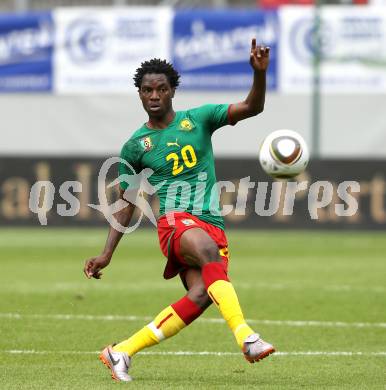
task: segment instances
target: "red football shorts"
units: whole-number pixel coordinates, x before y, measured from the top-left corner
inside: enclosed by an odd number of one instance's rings
[[[161,216],[158,221],[158,232],[160,247],[167,260],[163,275],[165,279],[170,279],[178,274],[182,274],[190,267],[184,260],[180,253],[180,238],[184,232],[192,228],[200,228],[207,232],[210,237],[215,241],[219,249],[219,253],[227,269],[229,256],[227,239],[224,231],[218,227],[210,224],[201,220],[195,216],[186,212],[177,212],[173,214],[174,218],[167,218],[166,215]]]

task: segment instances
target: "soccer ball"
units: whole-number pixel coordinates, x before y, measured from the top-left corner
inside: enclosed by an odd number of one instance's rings
[[[309,153],[307,145],[302,137],[297,132],[290,130],[285,129],[272,132],[265,138],[260,148],[259,159],[261,166],[266,173],[274,178],[285,179],[293,178],[305,170],[309,161]]]

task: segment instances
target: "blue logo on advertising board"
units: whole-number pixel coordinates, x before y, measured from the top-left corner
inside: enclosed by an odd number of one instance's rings
[[[332,22],[326,17],[322,19],[321,18],[318,37],[316,34],[316,29],[315,22],[313,17],[302,17],[294,21],[289,32],[289,37],[290,47],[299,63],[307,65],[311,63],[316,52],[317,47],[322,60],[337,62],[360,61],[367,62],[372,61],[379,62],[380,52],[377,48],[382,48],[384,44],[384,24],[382,16],[365,16],[353,16],[341,17],[338,21]]]
[[[106,46],[107,33],[102,25],[98,20],[86,19],[77,19],[70,24],[66,32],[66,48],[73,62],[80,64],[98,61],[104,54]]]
[[[314,18],[310,17],[305,17],[296,21],[289,32],[290,46],[297,60],[302,63],[307,64],[311,63],[316,52],[318,46],[319,54],[322,58],[326,57],[328,51],[333,51],[335,43],[333,36],[333,31],[327,20],[320,20],[320,26],[319,37],[317,36]]]
[[[278,30],[278,17],[276,11],[242,11],[238,10],[208,11],[182,11],[176,13],[173,25],[173,63],[182,75],[182,88],[193,89],[240,89],[249,88],[251,84],[252,71],[249,62],[251,40],[254,36],[259,44],[271,46],[271,58],[268,73],[268,89],[276,89],[277,83],[277,54]]]
[[[0,15],[0,92],[11,92],[50,91],[52,88],[52,54],[53,48],[54,30],[52,18],[49,12],[42,13],[14,14],[4,14]]]

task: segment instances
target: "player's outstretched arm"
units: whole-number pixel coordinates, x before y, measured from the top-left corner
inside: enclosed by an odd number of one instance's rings
[[[230,119],[235,123],[241,120],[257,115],[262,112],[264,108],[266,88],[266,73],[269,63],[270,48],[265,46],[256,45],[256,39],[252,39],[250,57],[250,64],[254,71],[253,82],[251,89],[247,97],[244,101],[230,105]]]
[[[117,246],[123,234],[112,227],[110,228],[106,242],[103,252],[98,256],[86,260],[84,268],[84,272],[87,278],[92,278],[100,279],[102,275],[101,270],[107,266],[110,262],[115,249]],[[128,202],[126,207],[114,214],[115,219],[123,226],[127,227],[129,224],[135,209],[135,205]],[[124,200],[123,196],[124,192],[123,190],[120,190],[120,198]]]

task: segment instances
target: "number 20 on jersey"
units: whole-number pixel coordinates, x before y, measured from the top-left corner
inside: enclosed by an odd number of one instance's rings
[[[191,145],[186,145],[180,150],[180,155],[174,152],[171,153],[166,156],[166,161],[173,161],[172,173],[174,176],[180,174],[184,169],[184,167],[190,168],[194,167],[197,163],[197,158],[194,149]]]

